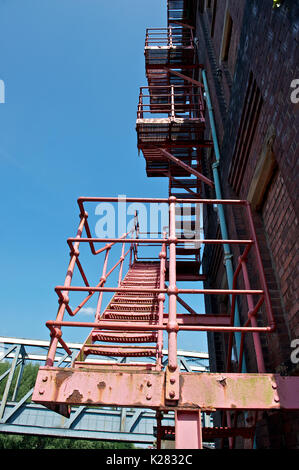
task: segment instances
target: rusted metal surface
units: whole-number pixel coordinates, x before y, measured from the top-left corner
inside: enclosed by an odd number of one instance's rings
[[[290,410],[299,408],[299,377],[282,377],[278,375],[270,374],[228,374],[204,373],[199,375],[186,373],[182,373],[180,377],[181,382],[180,385],[181,390],[179,405],[183,407],[193,407],[195,404],[201,408],[206,410],[213,409],[238,409],[247,410],[252,409],[256,410],[269,409],[286,409]]]
[[[98,370],[94,364],[88,369],[71,368],[67,369],[42,367],[39,371],[33,396],[33,402],[44,403],[76,405],[98,405],[138,407],[150,407],[164,409],[174,407],[181,410],[200,409],[204,411],[227,410],[255,410],[278,409],[292,410],[299,409],[299,377],[284,377],[274,374],[240,374],[194,373],[182,372],[178,374],[179,383],[177,401],[171,404],[165,384],[168,380],[170,386],[175,392],[175,383],[171,382],[172,375],[168,372],[133,370],[128,364],[122,371],[118,365],[116,370]],[[170,398],[175,401],[175,395]]]
[[[82,369],[72,369],[48,368],[44,367],[39,370],[35,388],[32,398],[34,402],[41,403],[50,403],[74,405],[97,405],[159,408],[164,405],[164,373],[159,371],[149,373],[134,371],[129,372],[125,371],[97,370],[93,364],[93,369],[86,370]]]

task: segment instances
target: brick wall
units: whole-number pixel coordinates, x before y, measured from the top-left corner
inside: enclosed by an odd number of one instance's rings
[[[221,151],[221,184],[224,198],[249,198],[265,146],[271,133],[271,151],[276,164],[267,171],[267,182],[258,205],[253,207],[253,215],[277,328],[275,333],[261,337],[267,371],[296,373],[294,365],[290,364],[290,341],[299,336],[298,268],[299,264],[298,243],[298,146],[296,135],[299,124],[299,105],[290,102],[291,81],[299,76],[299,2],[285,0],[279,9],[272,9],[272,0],[259,1],[255,0],[239,1],[218,1],[213,38],[210,34],[213,8],[198,15],[197,34],[203,47],[199,52],[199,61],[205,64]],[[298,414],[267,412],[259,424],[257,436],[258,447],[299,447],[299,433]],[[228,60],[218,65],[224,26],[226,5],[233,22],[233,27]],[[229,236],[233,238],[245,232],[244,218],[227,207],[226,216],[229,223]],[[248,335],[245,350],[248,371],[256,371],[256,363],[252,352],[252,340]],[[206,266],[214,262],[211,248],[206,248]],[[235,176],[241,178],[239,186],[230,183],[232,170],[236,172]],[[253,266],[249,273],[254,286],[257,273]],[[221,348],[221,354],[225,348],[218,337],[213,349]],[[223,265],[213,283],[219,283],[224,273]],[[240,306],[242,322],[244,318],[245,307],[241,300]],[[246,108],[248,96],[257,101]],[[222,68],[222,77],[217,76],[217,68]],[[209,237],[215,228],[215,224],[209,227]],[[238,256],[238,248],[233,248],[234,258]],[[267,322],[262,313],[261,321]],[[256,103],[260,105],[258,114]],[[207,312],[210,307],[207,303]]]

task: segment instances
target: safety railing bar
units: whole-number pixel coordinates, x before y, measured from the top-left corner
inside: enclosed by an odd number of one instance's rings
[[[245,270],[246,266],[245,266],[248,255],[251,245],[246,248],[242,254],[238,259],[238,265],[235,271],[233,278],[233,282],[232,287],[236,289],[237,280],[238,276],[241,270],[243,273],[243,280],[247,289],[251,287],[250,286],[248,276],[246,277],[247,270]],[[248,315],[248,320],[251,320],[252,326],[256,326],[256,322],[254,318],[264,301],[264,295],[263,293],[254,307],[252,295],[248,293],[247,297]],[[233,341],[233,334],[231,333],[229,337],[227,359],[227,370],[229,373],[231,366],[231,360]],[[231,304],[231,325],[235,324],[234,323],[235,309],[235,294],[233,294]],[[260,364],[260,371],[264,370],[263,364]],[[255,337],[255,343],[258,342],[259,344],[259,339]],[[261,350],[257,345],[260,354]],[[239,365],[240,368],[240,362]]]
[[[111,248],[116,242],[111,239],[102,239],[103,242],[107,242],[105,246],[98,250],[95,250],[94,246],[94,242],[99,239],[93,238],[90,233],[90,237],[84,238],[70,237],[67,239],[67,243],[71,249],[71,253],[74,253],[74,248],[73,243],[79,241],[84,243],[86,242],[90,244],[92,244],[93,250],[92,248],[92,253],[95,255],[99,254],[107,250],[110,250]],[[121,243],[125,236],[126,237],[129,233],[133,233],[131,229],[130,231],[125,234],[124,234],[117,239],[113,240],[117,240]],[[126,241],[131,243],[131,238]]]
[[[67,309],[70,316],[75,316],[87,302],[97,291],[95,290],[91,291],[88,296],[73,310],[67,305],[66,306]],[[120,264],[121,260],[119,260],[110,270],[106,275],[106,278],[108,278],[112,272],[116,269],[116,267]],[[102,278],[96,287],[101,287],[101,286],[104,282],[104,280]],[[127,256],[130,250],[127,250],[126,254],[125,252],[124,258]],[[63,300],[63,297],[60,296],[61,300]],[[59,295],[58,291],[57,294]]]
[[[177,88],[177,87],[182,88],[182,91],[178,91],[175,93],[175,97],[197,96],[201,96],[199,92],[197,93],[193,91],[192,86],[184,85],[171,85],[169,86],[164,86],[166,87],[160,86],[152,86],[148,88],[149,90],[159,88],[163,88],[163,89],[172,87]],[[152,98],[161,97],[165,98],[171,96],[171,94],[170,93],[148,94],[143,94],[145,93],[141,94],[142,98]]]
[[[139,87],[140,92],[142,96],[144,96],[142,92],[143,90],[160,89],[170,89],[171,87],[172,86],[176,89],[191,90],[192,92],[192,85],[190,84],[182,84],[184,85],[157,85],[143,86]],[[163,70],[167,71],[167,68],[164,66],[162,66]],[[175,69],[175,67],[180,69],[182,68],[174,66],[171,68]]]
[[[188,204],[193,203],[204,204],[225,205],[229,204],[234,205],[247,205],[248,201],[240,199],[200,199],[202,198],[194,199],[182,199],[176,198],[176,204]],[[124,200],[120,198],[116,197],[81,197],[77,199],[81,205],[85,202],[123,202]],[[139,198],[129,197],[125,198],[125,202],[129,202],[158,203],[163,203],[161,202],[169,203],[169,198]],[[186,148],[183,143],[180,148]]]
[[[276,322],[273,314],[270,296],[268,288],[262,261],[257,238],[255,230],[251,212],[250,203],[246,201],[247,218],[249,226],[250,234],[254,242],[254,247],[258,268],[258,273],[260,280],[262,286],[265,293],[265,298],[266,310],[268,321],[271,326],[273,331],[276,327]]]
[[[258,372],[263,374],[266,370],[264,361],[263,356],[262,348],[259,336],[257,333],[253,333],[253,341],[255,350]],[[260,300],[254,308],[253,295],[249,294],[245,297],[247,297],[247,301],[249,310],[248,315],[252,327],[257,326],[257,322],[255,316],[259,308],[262,304],[264,300],[264,296],[262,296],[262,302],[260,298]],[[242,265],[242,269],[244,281],[245,288],[250,288],[250,283],[246,265],[244,258],[241,263]]]
[[[148,33],[153,32],[153,34],[160,34],[158,33],[154,33],[154,31],[166,31],[166,35],[170,28],[173,32],[178,31],[176,32],[182,31],[184,27],[189,27],[186,25],[181,24],[181,25],[174,26],[162,28],[146,28],[146,33],[150,35],[150,34]]]
[[[108,262],[108,260],[110,252],[110,247],[105,253],[105,257],[103,265],[101,280],[103,281],[102,286],[104,286],[106,281],[106,273]],[[103,296],[103,292],[99,292],[98,300],[96,309],[95,316],[96,320],[100,319],[100,313]]]
[[[227,333],[232,331],[235,332],[271,332],[269,327],[252,327],[240,326],[236,327],[226,326],[204,325],[179,325],[178,330],[185,331],[201,331],[222,332]],[[83,327],[114,330],[123,330],[124,324],[115,321],[109,322],[108,321],[102,322],[83,322],[61,321],[49,321],[45,323],[49,329],[56,326],[63,327],[61,326],[70,327]],[[126,324],[126,330],[137,331],[168,330],[168,325],[150,324],[143,324],[141,321],[140,324]]]
[[[121,262],[121,258],[108,272],[106,275],[107,279],[110,275],[117,267]],[[125,254],[124,253],[124,257],[125,259],[128,254],[130,250],[131,249],[127,250]]]
[[[52,336],[57,339],[63,349],[70,355],[73,353],[64,341],[61,336],[62,334],[61,330],[56,330],[58,329],[53,326],[48,326],[51,332],[51,336]]]
[[[230,239],[225,240],[221,239],[203,239],[191,238],[185,239],[177,238],[175,243],[181,243],[185,244],[186,243],[192,244],[193,243],[199,243],[204,245],[211,244],[222,244],[245,245],[249,245],[255,243],[251,240],[242,239],[238,240]],[[88,243],[92,241],[95,243],[99,243],[112,242],[113,244],[120,243],[132,243],[132,239],[108,238],[81,238],[79,243]],[[149,239],[138,239],[138,243],[145,244],[161,244],[164,239]],[[68,243],[72,243],[76,241],[76,238],[68,238]],[[169,244],[170,243],[169,239],[166,239],[166,243]]]
[[[59,294],[63,291],[78,291],[113,292],[135,292],[142,293],[140,292],[155,293],[169,293],[169,289],[154,288],[128,287],[98,287],[71,286],[67,287],[63,286],[56,286],[54,291]],[[264,294],[264,291],[259,289],[250,289],[252,290],[244,289],[185,289],[177,288],[177,293],[186,294],[207,294],[223,295],[227,294],[248,295],[246,294],[259,295]]]
[[[84,226],[86,233],[87,237],[92,238],[91,232],[89,226],[87,219],[86,220]],[[96,255],[94,254],[96,254],[94,245],[91,241],[90,246],[90,247],[92,254]],[[80,212],[82,212],[81,210],[80,208]]]
[[[82,278],[86,286],[89,286],[89,283],[83,269],[80,261],[78,257],[76,259],[76,263]]]

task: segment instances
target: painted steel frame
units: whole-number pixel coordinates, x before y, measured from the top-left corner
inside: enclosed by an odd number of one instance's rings
[[[22,372],[27,361],[44,362],[46,358],[46,350],[49,346],[49,341],[18,338],[0,337],[0,343],[2,347],[2,353],[0,361],[9,360],[11,365],[1,377],[0,381],[10,376],[10,380],[6,382],[7,394],[2,396],[1,406],[3,411],[0,423],[0,432],[4,433],[38,435],[75,438],[120,441],[128,441],[138,443],[147,443],[152,444],[155,440],[156,412],[145,409],[117,409],[91,408],[87,406],[81,406],[72,409],[69,419],[62,417],[43,406],[28,401],[32,396],[33,388],[22,397],[18,397],[19,387],[21,383]],[[189,372],[194,371],[201,372],[207,370],[208,355],[203,353],[184,351],[178,351],[179,359],[182,368]],[[61,347],[58,347],[54,363],[65,367],[71,365],[72,357],[68,356]],[[74,357],[83,345],[80,343],[67,343]],[[164,426],[174,426],[174,415],[166,414],[163,418]],[[17,378],[13,392],[12,401],[8,401],[8,394],[11,389],[13,376]],[[203,413],[203,423],[205,427],[210,426],[210,417]],[[109,359],[106,364],[114,364],[118,361]],[[163,354],[167,356],[168,351],[163,349]]]

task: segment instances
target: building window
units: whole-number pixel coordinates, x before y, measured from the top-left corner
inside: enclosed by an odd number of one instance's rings
[[[226,17],[224,25],[223,35],[221,52],[220,59],[222,61],[226,61],[228,60],[231,41],[233,25],[233,22],[231,17],[228,11],[226,13]]]
[[[277,170],[277,162],[273,150],[273,143],[275,138],[275,134],[273,126],[271,126],[266,135],[262,150],[258,158],[247,196],[247,200],[250,202],[253,209],[258,210],[261,208],[267,195],[269,187],[274,177]]]
[[[217,9],[217,0],[214,0],[213,7],[212,21],[211,30],[211,35],[213,38],[215,26],[216,13]]]
[[[255,134],[263,101],[260,90],[251,71],[249,78],[242,114],[237,136],[237,139],[233,156],[231,162],[229,172],[229,183],[238,195],[239,194],[242,186],[243,179],[250,154]]]

